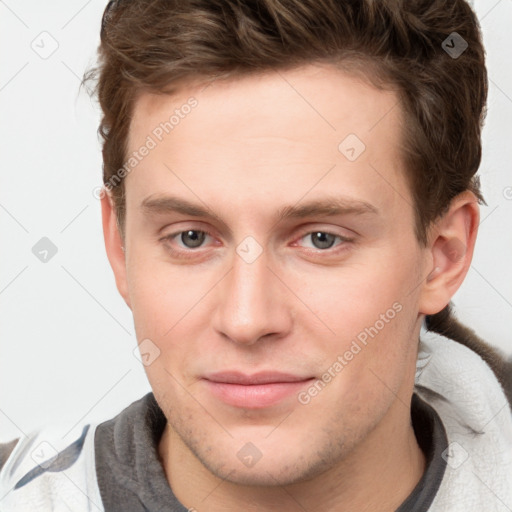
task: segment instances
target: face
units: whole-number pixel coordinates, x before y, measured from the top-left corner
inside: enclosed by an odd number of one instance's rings
[[[410,411],[397,402],[411,399],[419,326],[419,287],[428,263],[415,237],[412,201],[398,149],[401,138],[401,113],[395,93],[381,91],[332,67],[308,66],[290,71],[216,82],[207,87],[193,87],[172,96],[144,94],[137,100],[129,138],[129,154],[145,145],[151,148],[126,178],[125,267],[120,288],[133,313],[137,339],[148,352],[146,371],[153,391],[168,420],[169,428],[189,451],[214,474],[234,482],[250,484],[286,484],[311,478],[342,463],[400,419],[406,421]]]

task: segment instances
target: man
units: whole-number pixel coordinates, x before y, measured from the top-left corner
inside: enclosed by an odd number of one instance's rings
[[[98,84],[102,121],[105,195],[102,200],[104,240],[119,291],[132,311],[141,354],[153,392],[105,423],[84,426],[83,435],[68,447],[44,432],[3,447],[1,510],[323,511],[510,510],[512,506],[512,422],[506,366],[500,355],[455,321],[448,305],[469,270],[477,233],[480,195],[476,174],[481,158],[480,133],[487,91],[484,55],[476,18],[464,0],[431,2],[304,0],[263,0],[259,2],[134,0],[109,3],[103,19]],[[45,441],[58,453],[38,466],[30,457],[30,451]]]

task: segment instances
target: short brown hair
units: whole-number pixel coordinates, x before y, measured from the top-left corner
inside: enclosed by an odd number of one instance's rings
[[[287,69],[310,63],[327,63],[364,74],[376,86],[397,90],[405,117],[401,146],[416,215],[416,234],[419,241],[425,243],[428,225],[447,209],[452,199],[465,190],[472,190],[479,200],[483,201],[476,175],[481,159],[481,134],[488,88],[484,54],[478,20],[465,0],[126,0],[115,0],[108,3],[103,16],[98,67],[85,74],[84,82],[97,78],[97,92],[103,115],[99,129],[103,142],[103,179],[114,199],[119,225],[123,228],[125,212],[123,169],[127,156],[127,143],[134,102],[141,92],[171,93],[187,82],[242,76],[251,73]],[[467,44],[467,48],[459,55],[447,52],[442,41],[448,41],[448,47]]]

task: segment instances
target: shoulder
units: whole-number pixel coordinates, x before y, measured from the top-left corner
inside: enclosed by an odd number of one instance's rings
[[[458,407],[466,413],[473,416],[470,412],[474,411],[475,419],[485,419],[486,414],[496,414],[496,408],[508,411],[507,426],[510,422],[510,405],[507,395],[508,389],[504,382],[499,380],[492,368],[478,353],[457,341],[433,332],[426,332],[421,334],[417,365],[416,385],[436,392],[452,403],[452,407]],[[512,362],[508,362],[508,368],[512,370]]]
[[[448,445],[441,455],[446,463],[445,473],[438,492],[435,497],[431,510],[465,511],[470,510],[498,510],[502,503],[512,503],[512,417],[511,410],[502,385],[489,365],[473,350],[451,339],[432,333],[421,336],[416,373],[416,392],[436,411],[445,429]],[[492,482],[494,496],[490,495],[489,489],[484,482]],[[501,497],[496,501],[495,496]]]
[[[124,499],[129,505],[123,510],[133,510],[134,499],[126,487],[128,481],[136,482],[140,471],[143,475],[147,466],[146,459],[154,437],[163,427],[165,419],[152,394],[148,393],[145,397],[130,404],[116,416],[98,424],[81,425],[80,430],[62,438],[62,429],[52,425],[32,432],[28,435],[0,445],[0,512],[35,510],[39,512],[60,511],[103,512],[106,507],[121,509],[117,500]]]
[[[28,435],[0,446],[0,452],[3,458],[0,470],[0,493],[2,497],[2,511],[26,509],[29,505],[31,510],[45,511],[56,510],[102,510],[96,479],[94,461],[94,440],[95,426],[89,424],[82,427],[82,431],[74,438],[62,437],[54,426],[34,431]]]
[[[445,340],[449,340],[465,347],[473,352],[478,356],[474,361],[479,361],[477,364],[477,369],[482,368],[482,361],[492,370],[498,381],[510,405],[512,406],[512,357],[508,357],[499,349],[477,335],[475,331],[459,321],[454,314],[452,305],[451,303],[441,311],[434,315],[428,315],[425,319],[425,326],[429,335],[438,336]],[[449,345],[453,345],[453,343],[442,342],[444,347],[453,352],[458,352],[457,346],[453,351]]]

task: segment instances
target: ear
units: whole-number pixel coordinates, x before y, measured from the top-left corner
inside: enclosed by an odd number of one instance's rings
[[[131,308],[128,291],[126,272],[126,262],[123,241],[119,228],[115,209],[112,197],[108,191],[104,190],[101,196],[102,222],[105,245],[108,259],[114,273],[117,288],[127,305]]]
[[[479,209],[477,197],[471,191],[466,191],[453,199],[447,212],[432,224],[429,233],[428,252],[429,250],[430,273],[423,285],[420,297],[419,312],[426,315],[432,315],[442,310],[449,302],[462,283],[469,269],[472,259],[479,223]]]

